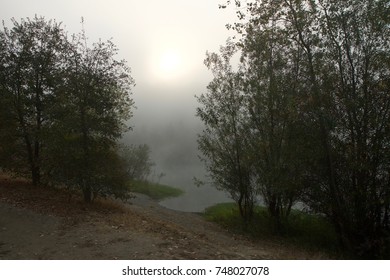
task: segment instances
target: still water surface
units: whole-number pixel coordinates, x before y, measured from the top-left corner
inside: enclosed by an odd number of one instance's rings
[[[229,197],[227,193],[218,190],[209,183],[199,187],[194,184],[193,178],[195,175],[198,179],[202,179],[206,176],[202,168],[204,167],[192,166],[187,167],[182,165],[179,169],[176,165],[175,171],[171,170],[168,171],[166,176],[161,181],[161,183],[178,188],[185,192],[181,196],[167,199],[160,202],[160,205],[170,209],[187,212],[203,212],[205,208],[220,203],[233,201]]]
[[[182,188],[185,192],[184,194],[178,197],[172,198],[167,199],[160,202],[160,206],[161,205],[170,209],[181,211],[190,212],[203,212],[205,208],[219,203],[232,201],[227,195],[227,194],[212,187],[208,185],[197,187],[193,184],[187,189]]]

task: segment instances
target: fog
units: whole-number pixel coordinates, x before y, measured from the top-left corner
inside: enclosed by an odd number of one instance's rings
[[[128,123],[134,129],[123,137],[123,141],[129,144],[148,144],[151,149],[151,156],[156,165],[156,175],[162,172],[166,174],[160,182],[184,189],[187,193],[179,198],[165,201],[161,203],[172,208],[187,211],[200,211],[205,207],[227,199],[226,194],[216,191],[212,186],[195,187],[192,180],[194,176],[203,179],[205,174],[203,164],[199,161],[196,140],[196,136],[201,130],[201,123],[195,117],[196,100],[194,96],[203,93],[212,76],[203,64],[206,51],[218,51],[220,46],[224,44],[227,38],[235,34],[225,29],[226,24],[236,21],[235,9],[218,9],[218,4],[224,3],[224,0],[151,0],[147,1],[137,0],[119,0],[103,1],[73,0],[66,1],[44,0],[27,1],[19,0],[1,0],[0,19],[4,21],[6,26],[11,27],[11,17],[18,21],[22,18],[40,16],[60,22],[69,35],[80,32],[84,28],[90,44],[99,40],[112,39],[118,48],[118,59],[125,59],[132,70],[132,75],[137,84],[132,95],[137,108],[134,112],[134,116]],[[175,55],[175,61],[165,61],[168,53]],[[84,26],[80,23],[83,16]]]
[[[224,192],[218,191],[207,179],[204,164],[199,158],[199,152],[197,148],[197,134],[201,132],[203,127],[201,122],[195,116],[197,103],[194,95],[203,91],[196,92],[197,87],[201,90],[200,86],[190,87],[188,94],[183,88],[183,92],[177,93],[165,94],[162,90],[162,95],[149,99],[136,101],[137,107],[134,113],[134,116],[129,125],[132,126],[132,131],[126,134],[123,139],[124,143],[131,144],[147,144],[151,149],[151,158],[156,164],[153,174],[148,178],[152,181],[156,181],[179,188],[185,191],[183,195],[177,198],[168,199],[161,202],[162,205],[172,209],[191,212],[201,212],[207,207],[219,202],[231,201]],[[207,183],[199,187],[195,186],[193,179],[195,177]],[[157,176],[162,173],[166,174],[161,179]],[[190,88],[194,88],[193,93]]]
[[[156,164],[155,169],[149,179],[155,181],[182,189],[186,192],[181,197],[166,200],[160,203],[165,206],[177,210],[195,212],[201,211],[206,207],[210,206],[218,202],[229,201],[225,193],[216,190],[210,183],[199,187],[194,186],[193,177],[206,181],[205,172],[203,163],[199,160],[196,141],[196,135],[200,128],[200,126],[179,120],[175,121],[172,120],[168,125],[154,127],[151,125],[140,128],[135,128],[133,132],[127,135],[124,142],[137,144],[142,143],[148,144],[151,149],[151,158]],[[166,174],[161,179],[157,176],[162,173]]]

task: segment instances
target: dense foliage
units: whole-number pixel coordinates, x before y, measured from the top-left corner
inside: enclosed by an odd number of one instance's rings
[[[213,70],[214,76],[207,93],[198,98],[201,105],[198,110],[198,115],[205,124],[205,130],[199,137],[199,146],[204,156],[210,174],[218,186],[232,193],[237,189],[261,196],[276,224],[279,229],[296,201],[303,202],[311,211],[325,215],[332,223],[343,246],[361,257],[383,257],[389,254],[390,166],[389,150],[390,142],[390,6],[388,1],[378,0],[339,1],[327,0],[264,0],[260,1],[234,1],[240,21],[228,27],[237,31],[239,39],[222,50],[220,55],[209,53],[205,64]],[[235,48],[241,55],[238,70],[232,71],[228,63],[234,52],[225,50]]]
[[[39,17],[18,21],[12,20],[13,25],[11,29],[4,27],[0,34],[0,92],[1,96],[0,129],[0,158],[2,167],[23,174],[30,173],[34,185],[45,183],[55,183],[82,190],[85,201],[90,202],[97,194],[123,196],[127,191],[125,182],[127,177],[124,161],[118,154],[117,141],[126,130],[125,121],[131,117],[133,102],[130,96],[134,82],[125,61],[116,60],[117,48],[111,41],[95,43],[89,48],[84,32],[69,38],[59,23]]]

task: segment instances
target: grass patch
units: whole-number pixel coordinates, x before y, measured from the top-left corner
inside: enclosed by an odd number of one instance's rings
[[[305,247],[322,249],[329,252],[340,253],[338,238],[336,233],[331,223],[324,217],[320,215],[310,214],[297,210],[293,210],[291,213],[287,222],[285,235],[289,237],[289,239],[295,243],[306,246]]]
[[[266,208],[262,206],[255,206],[254,215],[252,223],[248,226],[244,226],[236,203],[222,203],[210,207],[206,209],[204,215],[207,220],[215,222],[232,231],[243,234],[248,235],[253,238],[258,239],[278,240],[280,242],[293,245],[311,251],[321,251],[331,255],[338,255],[341,249],[338,247],[337,236],[331,224],[322,216],[310,214],[297,210],[293,210],[287,220],[283,225],[282,230],[277,232],[273,222]]]
[[[173,197],[177,197],[183,194],[184,192],[183,190],[169,186],[161,184],[153,183],[142,181],[133,181],[131,182],[131,186],[130,188],[132,192],[145,194],[154,199],[159,201],[168,198]]]

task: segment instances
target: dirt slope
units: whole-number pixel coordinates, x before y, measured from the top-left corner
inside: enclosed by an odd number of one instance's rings
[[[0,179],[0,259],[291,259],[321,258],[299,250],[268,242],[252,241],[240,236],[235,235],[203,219],[200,215],[170,210],[160,206],[154,201],[140,194],[129,203],[120,205],[112,202],[102,201],[90,205],[86,205],[74,197],[70,197],[68,193],[56,190],[31,187],[27,181],[13,179],[3,175]]]

